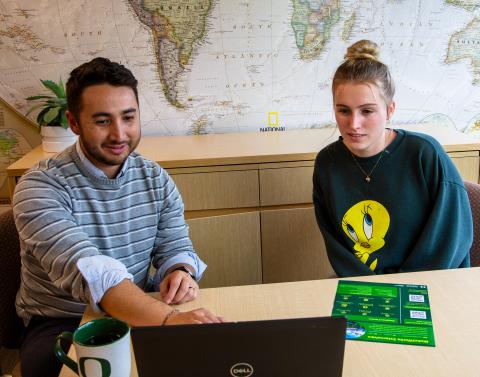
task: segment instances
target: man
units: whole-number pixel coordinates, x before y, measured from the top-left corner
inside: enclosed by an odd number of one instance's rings
[[[87,303],[134,326],[222,322],[221,318],[202,308],[181,313],[171,308],[167,304],[178,304],[195,299],[199,289],[197,283],[206,267],[193,250],[183,215],[183,203],[174,183],[165,171],[155,163],[145,159],[134,151],[140,140],[140,128],[137,81],[127,68],[104,58],[97,58],[74,69],[67,83],[68,119],[72,131],[79,136],[78,142],[55,157],[41,162],[22,177],[14,194],[14,215],[21,242],[22,282],[16,300],[17,312],[28,326],[21,349],[22,373],[24,377],[58,375],[60,366],[53,353],[54,339],[60,332],[75,330]],[[160,291],[163,302],[156,300],[144,293],[153,283],[153,288]],[[154,279],[150,279],[148,274],[150,262],[158,269]]]

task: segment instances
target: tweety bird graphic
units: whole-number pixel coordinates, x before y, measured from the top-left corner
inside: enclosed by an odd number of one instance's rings
[[[342,220],[342,228],[347,235],[354,243],[355,255],[374,272],[378,262],[378,257],[371,261],[371,254],[377,251],[383,247],[385,243],[384,239],[390,224],[390,217],[388,211],[383,205],[376,201],[370,200],[366,200],[358,203],[351,207],[345,214]]]

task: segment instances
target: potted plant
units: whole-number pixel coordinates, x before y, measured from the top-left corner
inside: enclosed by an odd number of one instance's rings
[[[26,113],[27,116],[34,111],[40,109],[37,115],[36,119],[41,131],[42,139],[42,147],[45,152],[59,152],[75,142],[76,136],[70,129],[66,116],[67,106],[67,102],[64,85],[60,77],[59,83],[49,80],[40,80],[45,88],[49,90],[54,95],[39,95],[27,97],[26,100],[36,102]]]

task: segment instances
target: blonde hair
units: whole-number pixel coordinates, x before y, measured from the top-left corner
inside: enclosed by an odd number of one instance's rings
[[[349,47],[344,57],[345,61],[338,67],[334,75],[332,83],[332,94],[335,95],[336,88],[341,84],[348,82],[364,82],[373,84],[377,86],[383,96],[386,103],[390,104],[393,100],[395,89],[393,81],[388,68],[385,64],[378,60],[379,52],[378,45],[374,42],[367,40],[360,40]]]

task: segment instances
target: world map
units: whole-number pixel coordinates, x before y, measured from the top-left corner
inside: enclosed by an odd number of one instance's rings
[[[129,0],[75,0],[26,1],[0,0],[0,96],[23,115],[28,107],[25,97],[44,92],[39,79],[66,80],[74,67],[97,56],[104,56],[128,66],[138,79],[143,134],[170,135],[283,130],[330,127],[334,124],[331,93],[331,79],[348,46],[360,39],[371,39],[381,47],[381,58],[391,69],[396,85],[397,109],[393,121],[398,124],[436,123],[480,138],[480,0]],[[0,166],[14,153],[2,146]],[[15,133],[1,134],[8,141],[3,145],[14,145]]]

